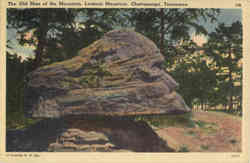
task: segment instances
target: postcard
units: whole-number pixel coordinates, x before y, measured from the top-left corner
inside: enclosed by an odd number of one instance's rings
[[[64,161],[83,162],[115,162],[119,161],[146,162],[240,162],[245,163],[249,162],[249,113],[248,109],[249,71],[248,65],[249,37],[249,0],[208,0],[200,2],[192,0],[144,0],[72,0],[4,0],[1,4],[1,70],[1,75],[0,162],[55,162]]]

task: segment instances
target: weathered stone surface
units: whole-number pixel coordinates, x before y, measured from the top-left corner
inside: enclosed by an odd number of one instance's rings
[[[56,120],[44,120],[23,131],[22,130],[8,131],[7,134],[7,152],[19,152],[17,151],[27,152],[31,151],[34,152],[44,151],[55,152],[173,152],[173,150],[167,146],[167,142],[163,141],[145,122],[135,122],[131,120],[113,119],[104,120],[84,119],[72,118],[74,119]]]
[[[38,69],[29,74],[28,78],[29,82],[25,91],[25,106],[27,114],[33,117],[62,117],[72,115],[92,114],[97,115],[123,115],[146,114],[154,114],[181,113],[190,111],[183,100],[181,96],[176,93],[175,89],[178,85],[172,77],[165,72],[161,65],[164,59],[159,50],[154,43],[140,34],[129,30],[116,30],[105,34],[103,38],[95,42],[86,48],[80,50],[79,55],[69,60],[52,64]]]

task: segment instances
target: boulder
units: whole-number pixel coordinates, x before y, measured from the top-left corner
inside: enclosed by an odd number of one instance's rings
[[[42,67],[30,73],[27,77],[28,82],[24,92],[25,96],[24,101],[24,105],[26,114],[34,118],[55,118],[78,115],[103,115],[120,116],[154,114],[163,114],[182,113],[190,111],[182,98],[175,90],[178,85],[162,66],[164,59],[159,50],[153,42],[142,35],[131,30],[115,30],[105,34],[101,39],[96,41],[89,46],[79,51],[79,54],[71,59]]]
[[[163,141],[145,121],[136,121],[132,118],[136,115],[169,114],[175,114],[189,112],[190,110],[186,105],[183,99],[175,90],[178,85],[162,66],[164,59],[159,50],[154,43],[142,35],[130,30],[114,30],[106,34],[100,39],[80,51],[78,55],[68,60],[41,67],[27,75],[27,84],[24,90],[24,110],[27,116],[40,119],[40,122],[24,130],[7,131],[7,151],[54,151],[58,152],[62,151],[109,152],[172,152],[173,150],[167,146],[167,142]]]

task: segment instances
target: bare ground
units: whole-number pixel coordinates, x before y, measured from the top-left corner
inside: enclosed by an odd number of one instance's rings
[[[182,152],[241,152],[241,126],[242,122],[240,117],[235,116],[224,113],[218,112],[194,112],[192,118],[195,123],[195,127],[192,128],[188,127],[171,127],[161,128],[155,129],[156,132],[162,139],[167,140],[169,146],[177,151]]]

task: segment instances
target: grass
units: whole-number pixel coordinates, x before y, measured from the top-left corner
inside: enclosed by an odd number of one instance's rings
[[[201,128],[205,127],[208,123],[207,123],[203,121],[197,120],[199,121],[194,121],[196,125],[197,125]]]
[[[210,111],[215,112],[221,112],[236,116],[242,117],[242,111],[240,110],[241,111],[229,109],[218,109],[216,110],[214,109]]]
[[[186,132],[186,134],[192,136],[196,136],[196,133],[194,131],[190,130]]]
[[[139,115],[141,116],[135,116],[134,119],[136,121],[141,121],[141,120],[146,122],[150,125],[157,127],[166,127],[171,126],[186,127],[190,128],[195,126],[194,122],[192,120],[192,113],[183,113],[185,114],[173,115],[149,115],[145,116]]]
[[[209,134],[213,134],[217,132],[217,127],[215,123],[210,123],[198,120],[199,121],[194,121],[194,122],[198,127],[202,129],[203,132]]]
[[[22,112],[10,112],[9,112],[7,117],[6,115],[6,128],[9,129],[23,129],[28,127],[38,122],[39,120],[32,119],[30,118],[26,118]]]
[[[150,125],[152,126],[159,127],[177,126],[180,127],[194,127],[195,123],[191,120],[192,114],[190,113],[184,113],[186,114],[174,115],[146,115],[126,116],[116,117],[108,116],[82,116],[83,120],[85,118],[94,120],[99,122],[105,121],[109,122],[110,119],[126,119],[136,121],[144,121]],[[23,113],[15,112],[13,113],[9,112],[7,118],[7,128],[15,129],[19,129],[26,128],[33,124],[34,124],[39,120],[29,119],[31,118],[26,118]]]
[[[217,130],[217,129],[209,127],[210,128],[205,128],[204,127],[203,132],[210,135],[216,134]]]
[[[209,148],[209,146],[207,145],[201,145],[201,149],[206,150],[210,149]]]
[[[183,146],[180,146],[179,150],[176,152],[189,152],[189,150],[187,146],[185,145],[181,145]]]
[[[236,144],[237,142],[237,140],[233,139],[231,139],[230,142],[232,144]]]

